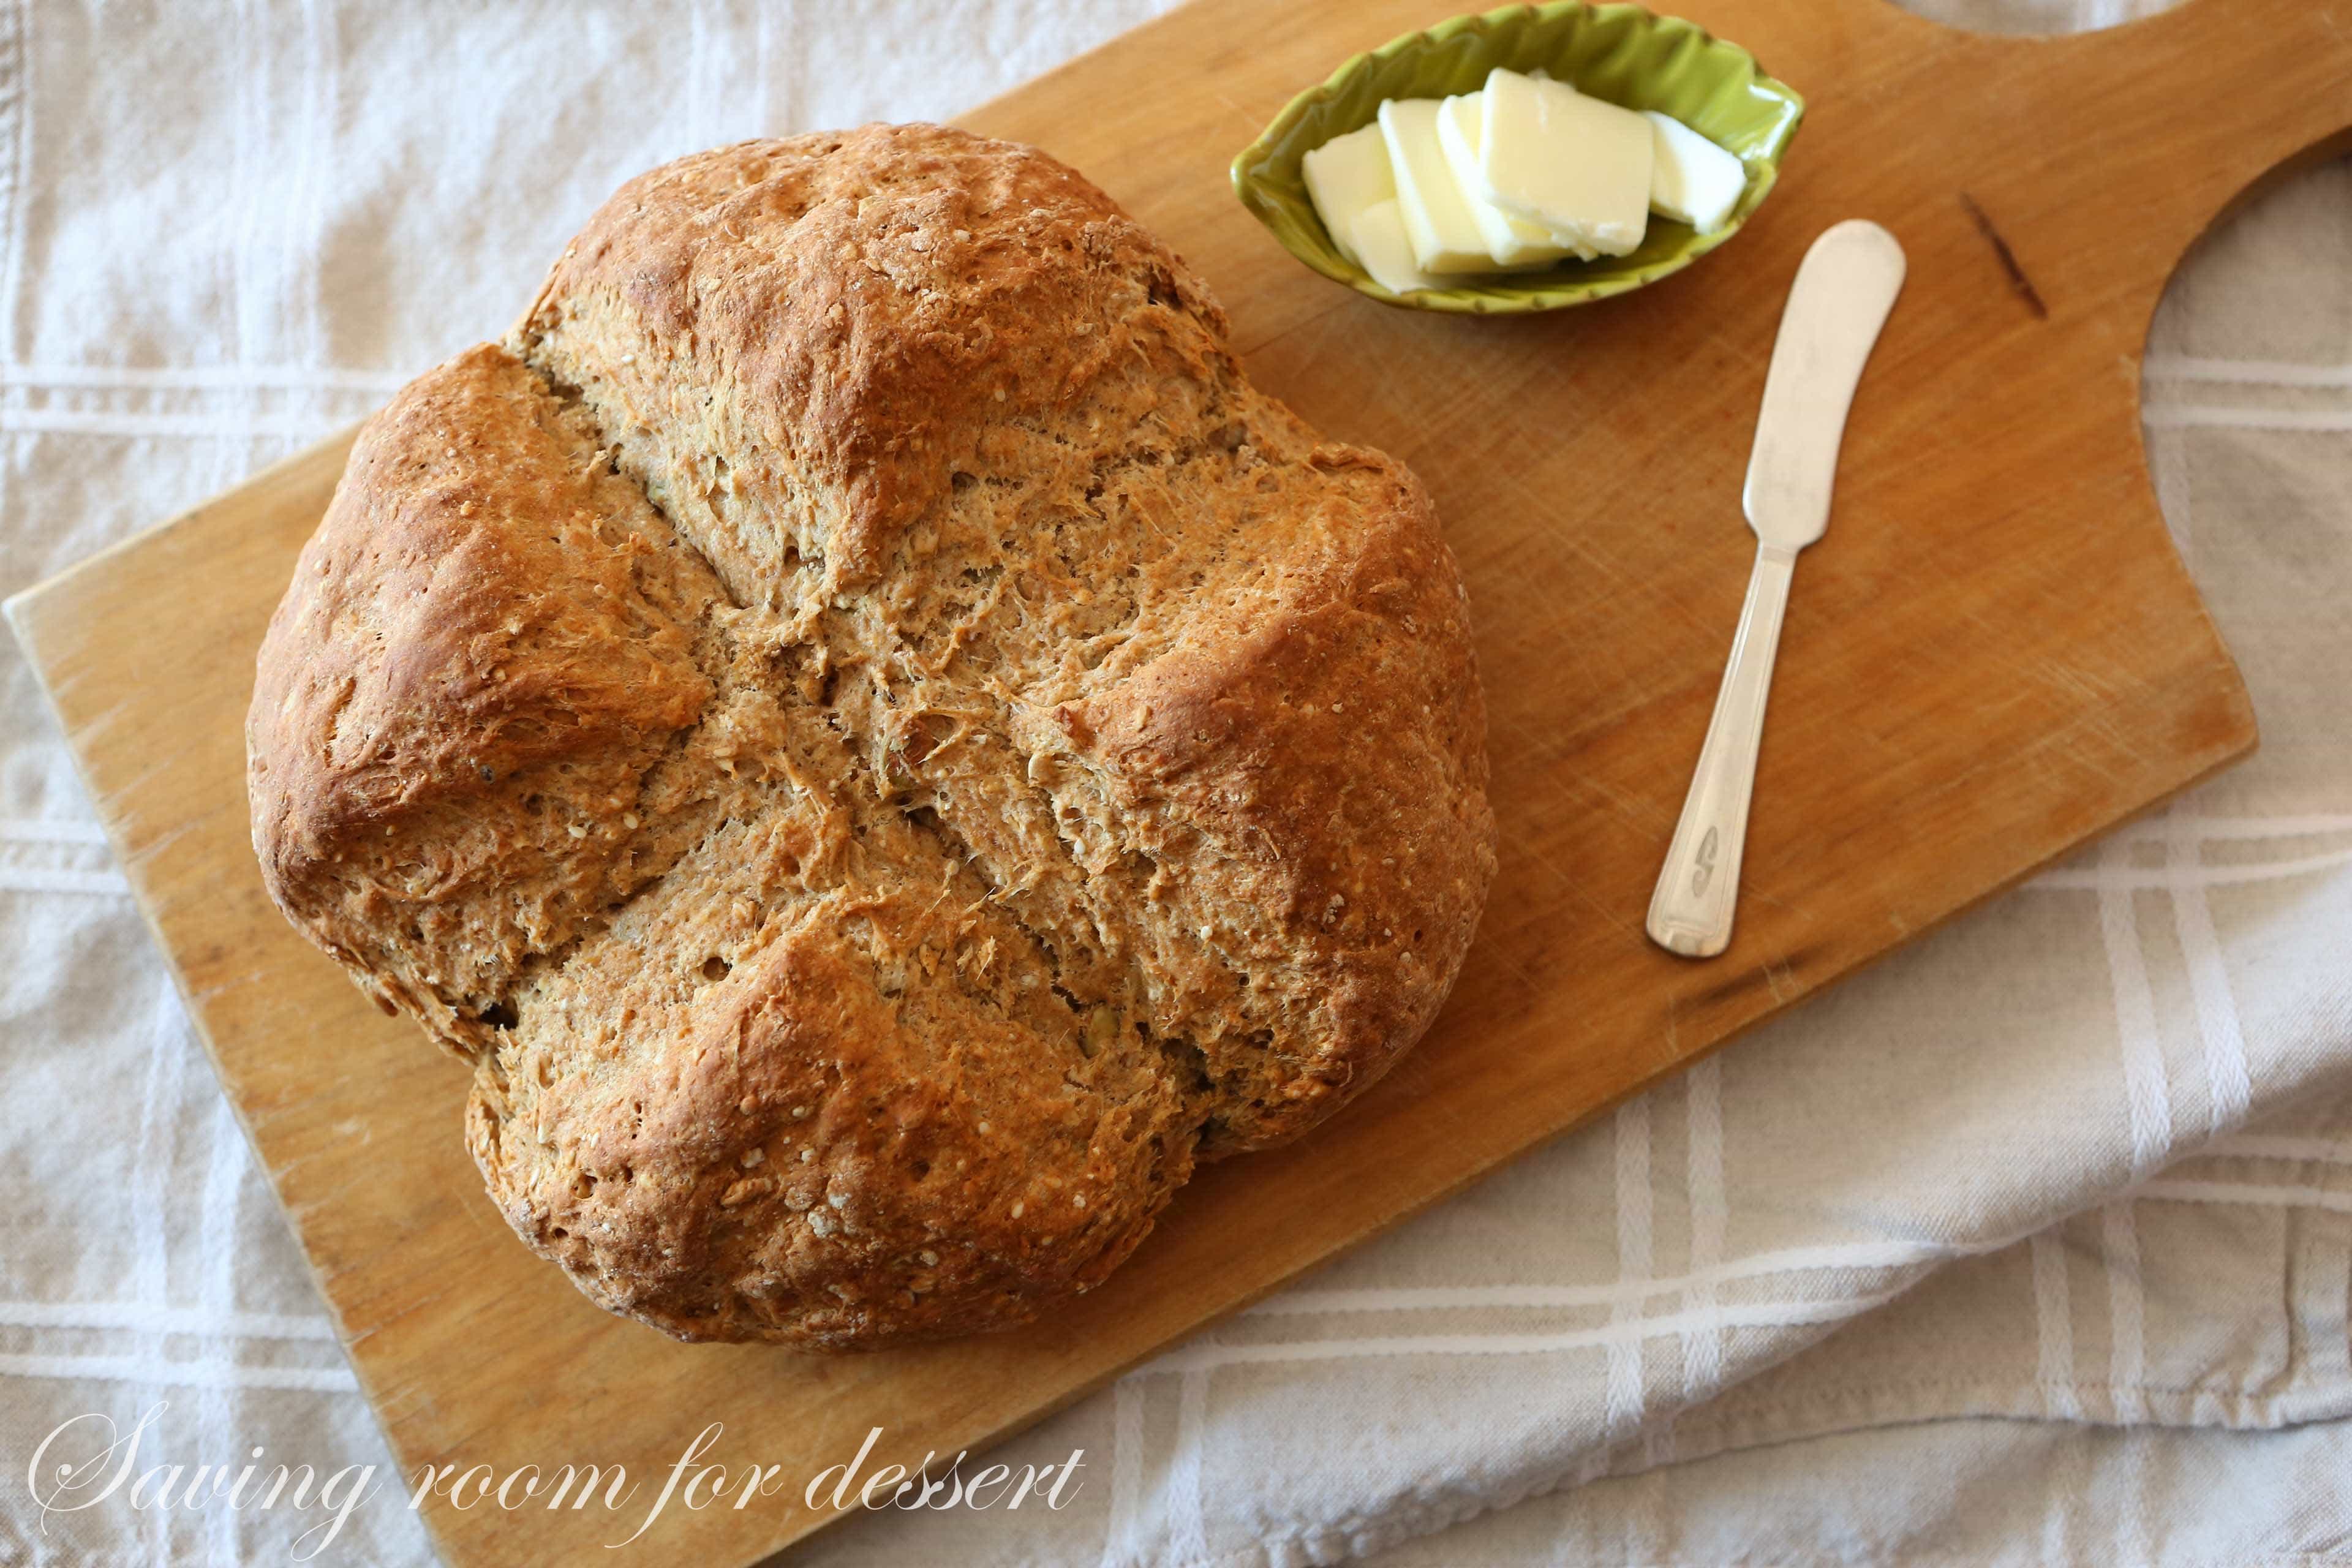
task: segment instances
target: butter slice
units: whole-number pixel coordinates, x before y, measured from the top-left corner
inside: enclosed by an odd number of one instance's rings
[[[1353,247],[1349,231],[1353,222],[1367,209],[1395,198],[1397,192],[1384,138],[1378,125],[1369,125],[1334,139],[1304,154],[1303,175],[1314,206],[1336,246],[1348,259],[1363,266],[1362,258]]]
[[[1448,165],[1437,135],[1438,100],[1430,99],[1385,100],[1380,107],[1379,121],[1396,183],[1399,209],[1419,268],[1424,273],[1492,272],[1501,269],[1490,254]]]
[[[1664,112],[1642,111],[1654,127],[1654,163],[1648,205],[1654,213],[1689,224],[1699,234],[1719,230],[1745,190],[1746,170],[1738,157]]]
[[[1348,243],[1354,259],[1374,280],[1396,295],[1443,285],[1419,269],[1402,215],[1400,203],[1392,197],[1355,213],[1349,221]]]
[[[1641,114],[1580,94],[1562,83],[1498,68],[1490,73],[1484,91],[1478,194],[1510,214],[1548,229],[1564,242],[1604,255],[1622,256],[1638,247],[1646,231],[1655,141],[1654,127]]]
[[[1493,261],[1508,269],[1545,267],[1572,253],[1572,248],[1542,227],[1513,217],[1477,192],[1483,94],[1475,92],[1445,99],[1441,105],[1437,122],[1438,137],[1448,165]]]

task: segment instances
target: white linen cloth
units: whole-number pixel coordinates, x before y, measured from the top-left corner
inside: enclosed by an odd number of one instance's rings
[[[1376,1553],[1384,1563],[1889,1562],[2352,1563],[2352,164],[2304,174],[2231,222],[2174,280],[2148,360],[2149,441],[2165,512],[2252,685],[2265,742],[2257,760],[1252,1311],[1215,1328],[1010,1446],[1035,1460],[1087,1448],[1086,1482],[1063,1511],[878,1517],[828,1531],[794,1557],[812,1563],[1181,1563],[1263,1568]],[[956,112],[1147,16],[1155,0],[913,0],[868,9],[802,0],[378,8],[336,0],[216,14],[3,0],[0,58],[0,591],[26,586],[363,415],[409,374],[505,326],[577,222],[623,178],[675,154],[751,134]],[[121,1423],[166,1400],[152,1451],[181,1462],[392,1463],[93,820],[32,679],[12,644],[0,669],[0,1564],[283,1562],[323,1515],[106,1506],[44,1516],[26,1489],[42,1436],[84,1412]],[[431,1548],[393,1486],[358,1510],[319,1562],[424,1564]],[[2042,29],[2119,20],[2094,0],[1937,0],[1947,19]],[[657,1529],[631,1551],[676,1561]]]

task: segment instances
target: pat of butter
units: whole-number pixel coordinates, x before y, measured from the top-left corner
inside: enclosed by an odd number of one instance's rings
[[[1487,79],[1484,93],[1479,168],[1480,194],[1507,212],[1549,230],[1563,241],[1603,255],[1622,256],[1638,247],[1646,231],[1655,142],[1654,128],[1641,114],[1580,94],[1564,84],[1496,68]]]
[[[1573,253],[1575,249],[1538,226],[1513,217],[1479,194],[1478,177],[1483,93],[1473,93],[1444,99],[1440,108],[1437,123],[1439,140],[1449,167],[1490,257],[1499,267],[1525,268],[1546,266]]]
[[[1349,219],[1347,239],[1354,259],[1377,282],[1395,294],[1442,287],[1442,282],[1426,275],[1418,267],[1398,201],[1392,197],[1355,213]]]
[[[1438,100],[1390,100],[1380,105],[1379,122],[1391,158],[1400,210],[1420,270],[1429,273],[1491,272],[1501,269],[1491,255],[1448,165],[1437,135]]]
[[[1654,212],[1687,223],[1700,235],[1719,230],[1745,190],[1746,170],[1738,157],[1673,118],[1654,110],[1642,112],[1654,127],[1654,162],[1649,204]]]
[[[1363,266],[1363,258],[1353,247],[1349,229],[1365,210],[1396,197],[1396,187],[1383,135],[1378,125],[1367,125],[1307,152],[1303,160],[1303,174],[1312,203],[1336,246],[1348,259]]]

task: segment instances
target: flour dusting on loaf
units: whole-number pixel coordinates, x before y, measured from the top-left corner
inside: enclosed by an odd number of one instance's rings
[[[929,126],[877,126],[719,149],[628,183],[572,242],[516,331],[422,375],[369,424],[268,633],[247,731],[255,840],[270,893],[301,931],[474,1068],[466,1138],[512,1226],[598,1302],[682,1337],[860,1348],[1014,1324],[1103,1279],[1133,1249],[1197,1163],[1289,1140],[1374,1081],[1427,1026],[1463,962],[1495,865],[1481,708],[1460,579],[1417,479],[1381,453],[1325,442],[1244,377],[1204,285],[1168,249],[1074,172],[1033,149]]]

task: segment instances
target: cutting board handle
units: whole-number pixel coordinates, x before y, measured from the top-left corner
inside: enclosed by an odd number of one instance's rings
[[[2352,148],[2352,4],[2345,0],[2189,0],[2168,12],[2110,29],[2061,37],[2002,40],[2009,49],[2046,52],[2036,93],[2042,111],[2020,116],[2019,137],[2043,141],[2043,156],[2012,161],[2045,184],[2040,206],[2062,266],[2078,266],[2085,256],[2105,255],[2113,265],[2143,269],[2149,288],[2159,290],[2186,247],[2247,195],[2293,170]]]

